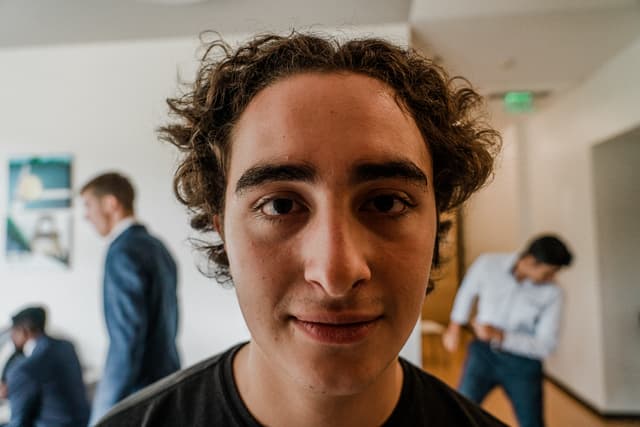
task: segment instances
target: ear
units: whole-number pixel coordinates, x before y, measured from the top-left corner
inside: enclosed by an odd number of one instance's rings
[[[109,194],[102,196],[100,199],[100,204],[104,211],[105,210],[112,212],[117,206],[118,201],[117,201],[116,197],[110,194]]]
[[[213,216],[213,224],[216,231],[220,236],[223,241],[224,241],[224,231],[221,216],[217,214]]]

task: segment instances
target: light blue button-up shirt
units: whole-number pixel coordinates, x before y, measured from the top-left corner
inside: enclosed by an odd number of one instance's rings
[[[536,359],[541,359],[547,356],[555,349],[558,339],[560,320],[563,302],[563,294],[561,289],[553,283],[536,284],[528,280],[518,282],[511,271],[518,259],[518,254],[487,254],[479,257],[469,269],[456,296],[450,320],[463,325],[469,321],[474,301],[478,297],[476,322],[484,324],[488,324],[504,331],[504,338],[500,347],[504,351]]]

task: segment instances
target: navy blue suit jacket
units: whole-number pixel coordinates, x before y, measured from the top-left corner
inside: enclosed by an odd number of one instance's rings
[[[86,425],[89,417],[89,406],[79,361],[73,345],[67,341],[55,339],[44,335],[38,338],[36,346],[31,356],[21,358],[8,370],[7,383],[11,413],[10,427],[76,427]]]
[[[180,369],[179,357],[175,342],[178,326],[177,279],[177,267],[171,255],[161,241],[149,234],[144,225],[134,224],[128,228],[111,243],[106,256],[104,279],[104,311],[110,342],[104,373],[97,390],[91,418],[94,423],[120,400],[138,390]]]

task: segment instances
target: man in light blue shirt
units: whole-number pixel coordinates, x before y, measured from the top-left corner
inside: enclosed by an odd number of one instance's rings
[[[534,239],[522,254],[487,254],[479,257],[469,269],[456,296],[449,326],[443,337],[445,348],[450,351],[456,350],[459,342],[461,327],[469,322],[474,302],[477,298],[477,315],[471,323],[476,337],[469,347],[459,391],[479,404],[494,387],[502,386],[512,402],[520,427],[543,427],[542,362],[556,347],[563,301],[562,290],[553,283],[555,275],[562,268],[571,264],[572,256],[564,243],[555,236],[547,235]]]

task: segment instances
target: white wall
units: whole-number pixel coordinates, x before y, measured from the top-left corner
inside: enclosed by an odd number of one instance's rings
[[[621,411],[634,406],[638,407],[638,399],[640,395],[640,304],[640,284],[637,273],[637,258],[640,251],[640,170],[640,127],[634,132],[594,146],[592,150],[592,157],[594,170],[593,181],[595,188],[597,239],[599,251],[600,291],[603,313],[605,356],[605,388],[608,411]]]
[[[0,164],[7,171],[9,155],[69,153],[74,156],[73,185],[77,188],[92,176],[105,170],[115,169],[130,175],[138,190],[137,217],[165,241],[177,258],[180,266],[179,294],[181,314],[179,344],[184,364],[190,364],[249,337],[232,290],[225,289],[200,274],[195,267],[194,254],[186,239],[191,234],[185,209],[175,201],[171,188],[172,175],[177,159],[175,150],[157,141],[154,128],[166,121],[165,97],[177,94],[177,72],[188,82],[195,75],[197,42],[194,38],[151,41],[80,45],[0,51]],[[9,322],[9,316],[26,303],[44,303],[49,309],[50,332],[65,334],[74,340],[84,363],[96,369],[101,370],[107,343],[102,316],[101,280],[105,244],[84,220],[80,201],[76,200],[74,206],[74,230],[71,268],[63,273],[15,272],[0,258],[0,325]],[[342,28],[341,34],[373,34],[405,44],[408,38],[407,24],[391,24],[372,28]],[[0,173],[0,212],[2,218],[0,234],[5,235],[8,172]],[[405,351],[415,363],[420,363],[420,338],[414,334]]]
[[[468,268],[473,261],[480,255],[487,252],[509,252],[519,250],[520,242],[518,238],[520,224],[518,198],[518,158],[519,152],[516,128],[511,127],[502,131],[503,143],[503,149],[497,161],[494,178],[465,204],[463,211],[464,269]]]
[[[570,243],[576,255],[575,263],[560,279],[566,292],[567,302],[561,341],[557,353],[548,361],[547,371],[601,411],[636,411],[640,395],[630,396],[628,401],[637,404],[612,407],[605,386],[605,353],[610,350],[605,347],[603,334],[621,334],[604,322],[601,295],[602,285],[599,269],[600,249],[597,244],[596,233],[593,173],[590,152],[592,146],[640,124],[640,111],[637,107],[640,91],[637,80],[640,73],[640,38],[622,52],[575,90],[558,100],[551,108],[535,117],[528,124],[527,140],[529,160],[528,186],[532,210],[529,234],[549,230],[560,232]]]

